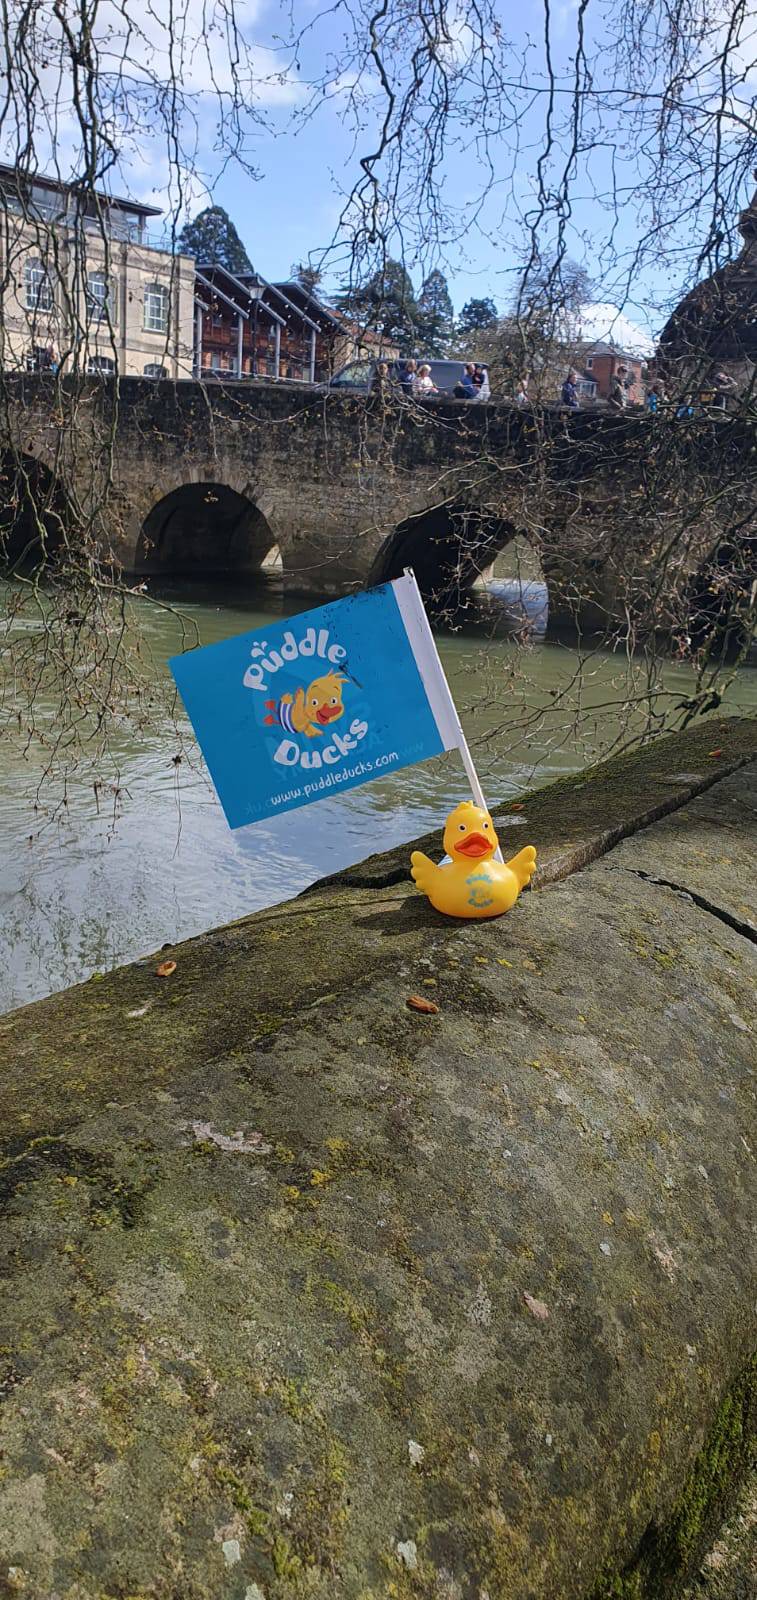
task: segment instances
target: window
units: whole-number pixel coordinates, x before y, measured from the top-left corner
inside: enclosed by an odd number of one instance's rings
[[[223,315],[220,309],[214,309],[212,313],[211,322],[212,327],[217,328],[222,327],[224,323]]]
[[[36,345],[26,352],[25,363],[27,372],[58,371],[53,348]]]
[[[166,375],[166,370],[164,366],[157,363],[147,363],[143,369],[143,375],[148,378],[155,379],[163,379]]]
[[[585,366],[587,370],[591,370],[593,366],[593,357],[589,356],[586,360]]]
[[[88,358],[87,363],[87,372],[91,375],[114,375],[116,370],[116,365],[115,360],[109,357],[98,355],[93,355]]]
[[[146,331],[152,331],[165,334],[168,330],[169,298],[168,289],[164,285],[157,283],[152,283],[145,286],[144,295],[144,327]]]
[[[86,298],[88,312],[93,321],[105,320],[108,315],[113,323],[116,319],[117,297],[115,281],[109,285],[106,275],[103,271],[96,271],[88,274]]]
[[[26,309],[34,312],[41,311],[47,312],[53,309],[53,298],[52,287],[43,263],[38,259],[33,259],[27,262],[25,273]]]

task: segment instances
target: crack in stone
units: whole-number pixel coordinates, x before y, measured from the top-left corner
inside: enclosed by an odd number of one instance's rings
[[[741,920],[724,908],[717,905],[688,887],[637,868],[624,867],[620,869],[656,885],[665,887],[688,898],[699,908],[715,917],[740,935],[757,945],[757,929],[747,920]]]

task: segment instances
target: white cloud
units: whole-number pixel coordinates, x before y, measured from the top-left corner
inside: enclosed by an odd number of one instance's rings
[[[629,354],[648,357],[654,353],[654,339],[611,303],[582,304],[578,316],[577,337],[582,340],[603,340],[616,346]]]

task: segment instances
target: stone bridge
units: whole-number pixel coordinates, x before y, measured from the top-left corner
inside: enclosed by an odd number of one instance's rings
[[[674,475],[666,468],[665,449],[674,448],[679,482],[683,447],[701,469],[702,430],[733,429],[731,421],[702,420],[695,442],[681,446],[685,430],[642,414],[548,413],[540,422],[504,403],[470,407],[464,402],[395,403],[338,396],[287,385],[212,386],[122,380],[116,397],[112,383],[89,380],[84,393],[38,377],[21,379],[0,428],[28,475],[27,493],[81,510],[101,497],[105,465],[110,464],[110,484],[102,516],[102,553],[139,579],[191,576],[248,578],[266,564],[280,566],[287,589],[304,594],[332,594],[395,576],[411,564],[428,599],[447,602],[462,595],[515,537],[526,538],[538,559],[548,588],[551,622],[599,626],[639,613],[648,595],[650,568],[670,542],[664,502]],[[711,469],[717,487],[727,453],[716,439]],[[697,541],[688,540],[688,568],[697,568]],[[15,513],[23,525],[23,495],[15,494]]]

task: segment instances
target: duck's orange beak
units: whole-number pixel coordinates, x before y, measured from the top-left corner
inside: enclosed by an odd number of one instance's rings
[[[455,851],[471,859],[478,859],[491,852],[493,848],[492,840],[487,838],[481,833],[474,832],[454,846]]]
[[[319,724],[325,725],[335,718],[341,715],[343,710],[343,706],[339,705],[332,707],[328,705],[320,706],[316,713],[316,719]]]

